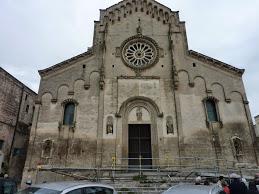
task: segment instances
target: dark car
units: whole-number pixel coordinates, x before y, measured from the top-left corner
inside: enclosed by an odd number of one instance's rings
[[[222,190],[218,185],[203,185],[185,184],[180,184],[175,186],[174,186],[170,188],[166,191],[161,194],[220,194]]]
[[[15,180],[8,178],[0,178],[0,194],[15,194],[13,193],[17,192],[17,182],[16,184]]]

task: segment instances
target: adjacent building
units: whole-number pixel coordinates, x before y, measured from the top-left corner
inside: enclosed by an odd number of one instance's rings
[[[2,68],[0,66],[0,151],[0,165],[2,173],[8,173],[10,177],[14,177],[18,180],[21,180],[24,165],[26,157],[27,149],[29,138],[32,121],[33,113],[35,108],[34,103],[37,94],[14,77]]]
[[[259,137],[259,115],[258,115],[254,117],[255,121],[255,126],[254,124],[256,135],[256,137]]]
[[[244,70],[225,63],[188,48],[185,23],[179,20],[179,13],[153,0],[124,0],[100,12],[100,21],[95,21],[93,46],[86,52],[43,70],[38,71],[41,77],[38,99],[36,103],[27,160],[24,172],[24,178],[31,177],[36,180],[37,165],[55,166],[73,169],[84,167],[92,168],[97,167],[103,168],[110,167],[115,161],[118,166],[128,167],[141,164],[149,167],[156,166],[194,164],[193,158],[201,158],[200,163],[208,166],[220,165],[244,163],[251,165],[257,165],[257,157],[255,149],[255,134],[242,77]],[[52,174],[45,173],[44,180],[51,180]],[[201,29],[206,25],[202,23]]]

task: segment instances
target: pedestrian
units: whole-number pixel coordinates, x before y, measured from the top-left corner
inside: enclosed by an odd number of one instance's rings
[[[195,185],[201,185],[202,179],[200,176],[197,176],[195,179]]]
[[[259,173],[256,173],[254,179],[256,185],[259,185]]]
[[[226,194],[230,194],[230,190],[226,181],[222,181],[222,186],[223,190]]]
[[[231,182],[229,186],[230,192],[230,194],[246,194],[247,190],[247,188],[244,183],[243,183],[239,180],[242,178],[238,175],[234,173],[233,172],[230,176],[231,180]]]
[[[259,194],[259,192],[256,186],[256,185],[255,181],[251,181],[250,183],[249,181],[249,188],[247,192],[247,194]]]
[[[248,187],[249,186],[247,180],[244,178],[242,178],[241,181],[248,189]]]
[[[218,181],[217,184],[219,187],[222,187],[222,182],[224,181],[224,177],[222,176],[220,176]]]

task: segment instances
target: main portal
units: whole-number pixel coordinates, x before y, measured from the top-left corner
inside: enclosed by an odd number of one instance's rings
[[[129,162],[128,160],[129,167],[134,167],[138,168],[140,165],[144,168],[151,168],[152,166],[152,159],[151,138],[151,128],[150,124],[129,124],[128,137],[129,137],[128,154]]]

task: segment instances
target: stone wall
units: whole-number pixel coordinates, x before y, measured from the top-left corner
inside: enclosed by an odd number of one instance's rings
[[[3,167],[2,171],[9,170],[4,173],[8,173],[12,177],[16,177],[18,181],[22,179],[21,178],[26,157],[26,153],[30,131],[30,127],[32,122],[32,118],[34,109],[34,102],[36,95],[35,93],[20,82],[7,72],[4,69],[0,68],[0,130],[0,138],[4,143],[1,151],[4,157],[2,167]]]

